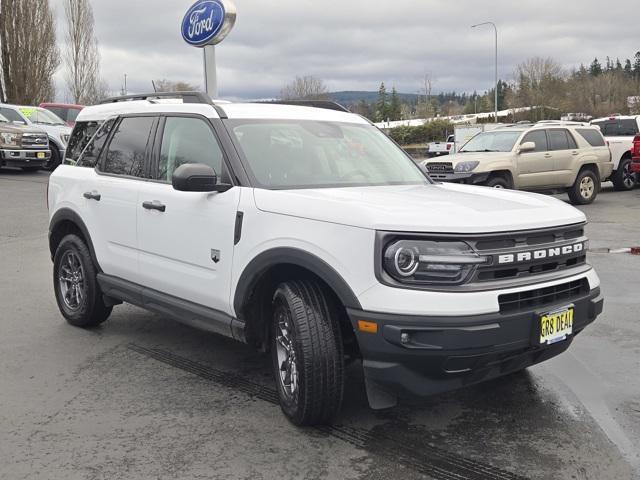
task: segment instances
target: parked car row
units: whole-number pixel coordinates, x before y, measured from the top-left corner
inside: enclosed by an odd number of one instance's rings
[[[544,121],[536,123],[504,125],[475,135],[445,160],[427,159],[421,162],[433,179],[440,181],[482,185],[497,188],[509,188],[550,193],[567,192],[573,204],[587,204],[594,201],[603,181],[612,180],[615,190],[630,190],[636,186],[640,169],[640,142],[634,143],[634,138],[640,139],[638,123],[640,116],[617,116],[594,120],[590,123],[558,121]]]
[[[36,170],[42,168],[53,170],[63,161],[71,133],[71,128],[79,111],[83,107],[76,105],[54,104],[42,104],[38,107],[4,104],[0,104],[0,167],[7,166],[19,167],[28,170]]]

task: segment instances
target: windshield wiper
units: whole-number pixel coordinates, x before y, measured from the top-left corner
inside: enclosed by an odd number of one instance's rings
[[[500,150],[482,149],[484,150],[462,150],[458,153],[468,153],[487,152],[500,152]]]

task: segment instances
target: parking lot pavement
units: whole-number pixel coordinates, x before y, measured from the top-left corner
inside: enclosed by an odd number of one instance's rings
[[[640,323],[637,298],[640,285],[640,257],[627,254],[590,254],[590,261],[598,268],[605,297],[605,311],[595,324],[579,335],[567,353],[529,370],[474,387],[376,412],[368,409],[357,363],[350,368],[344,410],[334,427],[295,429],[280,413],[266,357],[232,341],[183,326],[130,306],[119,306],[101,328],[87,331],[67,326],[57,309],[52,291],[51,266],[47,244],[46,173],[31,174],[1,170],[0,181],[0,377],[0,479],[204,478],[475,479],[633,479],[640,443]],[[593,205],[582,208],[591,221],[588,231],[593,247],[623,247],[640,243],[640,189],[622,193],[606,189]]]

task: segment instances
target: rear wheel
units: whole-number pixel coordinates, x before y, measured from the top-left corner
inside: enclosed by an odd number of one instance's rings
[[[271,352],[275,379],[282,410],[289,420],[296,425],[312,425],[330,422],[340,410],[343,396],[344,382],[343,345],[334,307],[331,300],[318,283],[310,280],[296,280],[280,284],[274,293],[272,306],[273,315],[271,329]]]
[[[573,186],[568,191],[568,195],[572,204],[583,205],[592,203],[597,196],[600,186],[600,182],[598,177],[594,171],[586,168],[579,173]]]
[[[631,158],[627,157],[621,159],[617,169],[611,179],[614,185],[614,189],[620,191],[624,191],[633,189],[637,182],[637,174],[631,171]]]
[[[72,233],[63,238],[56,250],[54,261],[53,277],[56,300],[62,314],[70,324],[80,327],[94,327],[105,321],[110,315],[112,308],[105,305],[96,277],[97,273],[89,251],[82,239]]]

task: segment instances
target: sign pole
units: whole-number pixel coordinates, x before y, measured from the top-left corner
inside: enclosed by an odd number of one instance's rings
[[[217,98],[218,95],[217,82],[216,61],[215,50],[215,45],[205,45],[203,48],[204,72],[205,92],[213,99]]]

